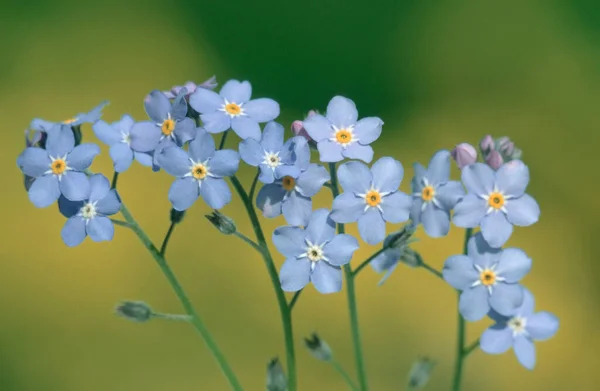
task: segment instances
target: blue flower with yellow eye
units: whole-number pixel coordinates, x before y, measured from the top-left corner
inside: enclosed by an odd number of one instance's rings
[[[84,112],[80,113],[73,117],[68,119],[61,122],[54,122],[41,119],[37,118],[33,119],[30,125],[30,129],[38,131],[48,132],[56,125],[68,125],[72,127],[80,125],[86,123],[94,123],[100,119],[102,115],[102,111],[105,106],[110,102],[104,101],[97,106],[88,112]]]

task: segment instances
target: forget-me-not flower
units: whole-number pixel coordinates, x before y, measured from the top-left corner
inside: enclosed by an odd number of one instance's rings
[[[266,184],[273,183],[276,179],[280,179],[286,176],[297,178],[300,173],[300,168],[295,164],[298,159],[295,153],[304,153],[299,159],[308,161],[310,152],[308,146],[299,149],[295,147],[299,139],[292,138],[284,144],[284,130],[283,126],[275,122],[269,122],[264,128],[260,142],[252,138],[248,138],[240,143],[239,148],[241,159],[251,166],[259,167],[260,171],[259,180]]]
[[[120,200],[115,190],[110,188],[109,180],[104,176],[100,174],[94,174],[89,178],[90,186],[90,191],[89,196],[86,200],[80,201],[70,201],[63,196],[59,198],[58,203],[60,212],[68,219],[61,232],[61,236],[65,244],[70,247],[79,245],[88,235],[94,242],[107,241],[113,240],[114,232],[114,228],[113,224],[107,216],[114,215],[120,210],[121,204]]]
[[[329,216],[329,209],[319,209],[313,213],[306,228],[288,226],[275,229],[273,236],[273,242],[277,248],[287,259],[280,270],[280,279],[282,290],[289,292],[294,292],[303,289],[310,281],[319,292],[324,294],[338,292],[342,290],[342,275],[341,266],[350,262],[353,254],[359,247],[357,240],[352,236],[345,234],[336,235],[336,226]]]
[[[454,288],[462,291],[459,302],[459,311],[467,321],[479,321],[492,309],[503,315],[509,316],[523,301],[523,289],[519,282],[530,270],[532,261],[522,250],[515,248],[500,249],[490,247],[480,232],[469,239],[467,255],[455,255],[448,258],[445,263],[443,270],[443,278]]]
[[[503,164],[496,173],[488,165],[477,163],[464,167],[462,171],[462,180],[469,193],[459,201],[454,210],[453,221],[456,226],[473,228],[479,225],[484,238],[493,247],[502,247],[512,234],[513,226],[528,226],[538,221],[540,213],[539,205],[532,197],[525,193],[529,180],[529,171],[526,165],[519,159]]]
[[[536,362],[536,354],[534,341],[541,341],[549,339],[555,335],[559,327],[559,319],[550,312],[534,312],[535,303],[533,295],[524,287],[524,297],[522,305],[509,316],[503,316],[492,311],[488,314],[496,323],[487,329],[482,335],[480,341],[480,346],[483,351],[490,354],[501,354],[507,351],[512,347],[518,360],[525,368],[532,370]]]
[[[195,137],[196,129],[195,122],[191,119],[186,117],[188,107],[185,98],[186,90],[182,89],[172,103],[161,91],[155,90],[148,94],[144,100],[145,111],[152,121],[145,121],[134,124],[130,131],[130,143],[131,147],[134,151],[145,152],[151,152],[157,149],[157,148],[162,141],[173,142],[179,146],[181,146]]]
[[[338,170],[338,178],[344,192],[334,199],[331,218],[338,223],[350,223],[358,221],[359,232],[364,241],[372,245],[382,242],[385,237],[385,222],[398,223],[408,221],[413,198],[398,190],[403,177],[403,168],[400,162],[390,157],[383,157],[373,164],[372,169],[360,162],[348,162],[341,165]]]
[[[94,123],[100,119],[102,115],[102,111],[105,106],[110,102],[104,101],[97,106],[88,112],[80,113],[73,117],[68,119],[61,122],[54,122],[41,119],[37,118],[33,119],[30,125],[31,129],[39,131],[48,132],[56,125],[64,124],[72,127],[80,125],[86,123]]]
[[[239,156],[237,152],[232,150],[223,150],[215,151],[215,144],[212,136],[202,128],[198,128],[197,137],[189,143],[187,152],[175,145],[167,146],[158,153],[157,160],[161,167],[170,174],[177,177],[169,191],[169,199],[174,209],[181,211],[189,209],[200,195],[212,209],[220,209],[231,201],[231,192],[223,177],[234,175],[239,166]]]
[[[280,113],[279,104],[273,100],[268,98],[251,99],[252,91],[251,84],[247,81],[230,80],[223,85],[219,94],[207,89],[197,89],[190,97],[190,106],[200,114],[205,129],[211,133],[221,133],[231,128],[242,139],[252,138],[259,140],[261,135],[259,123],[269,122],[278,117]]]
[[[121,173],[128,169],[131,165],[134,159],[143,165],[148,167],[152,166],[153,160],[152,154],[134,151],[131,147],[130,131],[134,124],[133,118],[129,115],[125,115],[118,121],[114,122],[110,125],[104,121],[100,120],[92,125],[93,131],[99,139],[110,147],[109,151],[114,167],[115,171]]]
[[[75,147],[75,139],[72,129],[66,125],[56,125],[48,134],[45,149],[37,147],[29,147],[18,157],[17,163],[25,175],[35,178],[28,191],[29,198],[34,205],[41,208],[49,206],[57,200],[61,194],[71,201],[80,201],[88,198],[90,191],[90,185],[88,177],[82,171],[88,168],[96,155],[100,153],[100,149],[97,145],[89,143],[81,144]]]
[[[379,117],[367,117],[358,121],[358,112],[353,101],[341,96],[336,96],[329,102],[325,116],[317,114],[308,117],[303,123],[305,129],[310,137],[317,142],[317,146],[320,153],[320,161],[325,162],[338,162],[345,158],[362,160],[368,163],[372,161],[374,152],[370,144],[376,140],[381,134],[383,122]]]
[[[196,91],[196,89],[201,88],[208,89],[212,90],[217,87],[218,84],[216,80],[216,76],[212,76],[212,77],[205,81],[200,84],[196,84],[196,83],[192,81],[188,81],[182,86],[174,86],[168,91],[163,91],[163,92],[167,98],[172,99],[176,98],[177,96],[182,90],[184,87],[187,91],[185,96],[188,97]]]
[[[441,237],[448,234],[450,226],[450,210],[454,208],[456,204],[465,194],[464,190],[460,182],[456,181],[450,181],[450,152],[442,150],[436,153],[432,158],[427,169],[418,163],[413,164],[415,175],[411,183],[414,198],[411,213],[411,218],[415,224],[422,223],[427,234],[432,237]]]

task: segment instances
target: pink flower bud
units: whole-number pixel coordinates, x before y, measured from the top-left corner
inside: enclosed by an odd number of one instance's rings
[[[491,135],[486,135],[480,142],[480,147],[482,152],[487,152],[494,149],[494,141]]]
[[[477,159],[477,152],[475,148],[471,145],[467,143],[461,143],[456,146],[451,152],[451,156],[456,162],[459,168],[461,169],[466,166],[475,163]]]
[[[499,151],[492,150],[486,157],[486,163],[495,170],[497,170],[504,162],[504,161]]]
[[[297,120],[292,123],[291,128],[292,132],[297,136],[301,136],[306,138],[309,142],[313,139],[309,136],[306,130],[303,126],[303,122],[299,120]]]

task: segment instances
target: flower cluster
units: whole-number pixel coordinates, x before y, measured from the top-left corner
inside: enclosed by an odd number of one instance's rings
[[[422,265],[421,256],[407,247],[408,238],[421,223],[426,234],[433,238],[447,236],[452,221],[457,227],[480,230],[468,240],[466,254],[451,256],[445,262],[443,277],[448,284],[461,291],[459,311],[467,321],[479,321],[487,315],[496,322],[481,336],[481,348],[488,353],[501,353],[513,346],[519,360],[528,369],[536,363],[532,341],[550,338],[558,330],[558,320],[551,313],[533,313],[533,297],[519,282],[530,270],[533,261],[519,248],[503,248],[513,232],[513,226],[530,226],[538,220],[540,212],[537,202],[525,192],[529,181],[529,169],[520,159],[521,152],[506,137],[495,141],[488,136],[480,144],[485,163],[478,163],[475,147],[460,143],[452,151],[441,150],[434,153],[427,167],[415,162],[410,194],[399,191],[404,175],[403,164],[391,157],[381,157],[372,164],[374,151],[371,145],[382,133],[383,120],[376,117],[359,118],[355,102],[338,95],[330,100],[324,116],[312,110],[306,119],[292,123],[293,135],[286,140],[284,127],[275,121],[280,113],[279,104],[270,98],[252,99],[252,86],[246,81],[229,80],[216,93],[216,81],[212,78],[199,85],[190,82],[167,91],[152,90],[142,102],[149,120],[135,121],[129,114],[110,124],[100,119],[106,101],[90,111],[63,122],[51,122],[35,118],[26,134],[26,148],[16,160],[24,175],[29,198],[36,207],[45,208],[57,202],[59,210],[67,219],[60,235],[67,246],[77,246],[88,236],[95,242],[113,239],[114,227],[110,217],[121,210],[121,198],[105,176],[88,170],[101,149],[93,143],[82,143],[81,124],[90,123],[97,138],[108,146],[115,173],[124,173],[135,161],[156,171],[162,170],[175,177],[167,196],[175,213],[186,211],[200,198],[212,209],[219,210],[231,202],[232,195],[225,178],[236,176],[241,160],[258,171],[250,196],[259,181],[262,185],[253,201],[264,217],[273,218],[283,215],[288,225],[274,230],[272,241],[285,259],[278,276],[283,291],[298,292],[311,283],[319,293],[327,294],[342,291],[342,268],[348,266],[360,243],[353,236],[336,232],[336,226],[356,222],[361,239],[372,246],[383,242],[383,249],[370,263],[377,272],[391,273],[400,260],[418,267]],[[335,197],[330,208],[313,210],[312,198],[325,186],[333,189]],[[218,148],[212,135],[231,130],[241,138],[237,150],[224,149],[225,137]],[[226,234],[237,233],[232,220],[217,212],[208,219]],[[401,234],[386,236],[388,224],[406,223]],[[451,180],[451,157],[461,169],[461,181]],[[312,149],[318,150],[319,162],[312,162]]]

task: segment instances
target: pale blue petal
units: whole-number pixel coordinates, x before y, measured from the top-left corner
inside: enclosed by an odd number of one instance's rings
[[[481,231],[483,236],[490,246],[495,248],[502,247],[510,237],[514,228],[508,221],[504,213],[497,211],[495,211],[485,216],[481,223]]]
[[[332,210],[331,218],[338,223],[349,223],[356,222],[363,213],[364,212],[365,204],[364,199],[356,196],[352,192],[348,192],[340,195],[334,199]]]
[[[437,238],[445,236],[448,234],[450,226],[450,214],[448,211],[440,209],[436,206],[430,203],[426,208],[421,215],[423,225],[426,232],[430,237]]]
[[[181,211],[185,210],[192,206],[198,197],[199,195],[199,189],[197,181],[190,177],[179,178],[174,181],[169,190],[168,198],[174,209]]]
[[[194,161],[199,162],[204,162],[213,157],[215,150],[215,143],[212,135],[202,128],[198,128],[196,138],[189,143],[189,155]]]
[[[532,264],[532,260],[528,257],[524,251],[516,248],[508,248],[503,250],[498,262],[498,264],[495,270],[497,274],[506,279],[507,282],[511,283],[515,283],[519,281],[530,271]]]
[[[535,300],[533,295],[528,289],[523,287],[523,302],[519,308],[514,313],[524,317],[529,317],[534,312],[535,306]]]
[[[134,157],[134,153],[128,144],[120,142],[112,145],[109,150],[109,153],[113,162],[114,167],[115,171],[121,173],[127,170],[131,165]]]
[[[113,215],[119,212],[121,204],[119,197],[115,189],[111,189],[108,193],[104,198],[100,199],[96,205],[97,211],[102,214],[108,216]]]
[[[92,164],[93,160],[100,152],[100,148],[95,144],[89,143],[85,143],[77,146],[68,154],[67,158],[67,162],[68,166],[76,170],[81,171],[85,170]]]
[[[110,146],[117,143],[122,142],[123,136],[120,131],[115,128],[104,121],[100,120],[93,124],[92,128],[96,136],[104,143]]]
[[[342,272],[340,267],[333,266],[323,260],[316,263],[310,279],[317,291],[322,294],[327,294],[340,292],[342,288]]]
[[[278,152],[282,149],[284,142],[284,129],[282,125],[276,122],[268,122],[264,128],[260,144],[264,150],[270,153],[274,153]]]
[[[148,153],[139,152],[133,151],[133,153],[135,160],[139,162],[142,165],[147,167],[151,167],[153,164],[153,155]]]
[[[523,195],[529,182],[530,176],[528,167],[520,160],[513,160],[502,165],[496,173],[496,179],[495,183],[498,189],[506,195],[513,197],[519,197]]]
[[[531,340],[524,336],[520,336],[515,339],[513,347],[516,356],[519,362],[526,368],[530,370],[534,369],[536,361],[536,353],[534,344]]]
[[[492,289],[492,294],[490,297],[489,302],[492,309],[502,315],[507,316],[511,316],[518,307],[522,305],[524,299],[524,295],[522,286],[518,284],[497,283]]]
[[[228,115],[221,111],[217,111],[213,112],[208,112],[200,115],[203,125],[207,132],[212,133],[220,133],[230,129],[231,125],[231,119]]]
[[[373,269],[378,273],[381,273],[391,269],[393,267],[399,262],[402,254],[402,251],[392,248],[388,249],[381,253],[372,260],[370,264]]]
[[[68,218],[72,217],[79,213],[80,210],[83,206],[85,204],[84,201],[70,201],[61,195],[58,199],[58,205],[60,213],[64,216]]]
[[[336,223],[329,217],[330,213],[328,209],[319,209],[313,212],[306,228],[306,236],[307,240],[316,245],[320,245],[333,239],[335,235]]]
[[[238,104],[247,102],[251,99],[252,89],[251,84],[247,81],[241,82],[237,80],[228,80],[222,87],[220,91],[220,95],[226,99],[231,103],[235,103]]]
[[[459,310],[461,314],[467,321],[474,322],[483,319],[490,310],[490,306],[488,302],[488,292],[486,286],[480,285],[475,287],[466,289],[461,293],[459,301]]]
[[[303,123],[305,129],[311,138],[317,142],[321,142],[323,140],[327,140],[333,136],[333,130],[331,126],[331,123],[328,119],[321,115],[313,115],[306,119]]]
[[[199,113],[203,114],[207,113],[211,113],[216,111],[221,108],[224,104],[224,100],[220,95],[213,91],[208,89],[201,88],[197,88],[191,95],[189,99],[189,103],[192,108]]]
[[[413,201],[410,212],[410,218],[413,222],[415,226],[420,224],[421,223],[421,219],[422,209],[423,202],[421,198],[413,197]]]
[[[477,265],[483,269],[489,268],[496,263],[497,263],[501,255],[502,250],[498,248],[492,248],[486,241],[480,232],[470,238],[467,244],[467,251],[468,255],[473,261]]]
[[[280,179],[285,177],[288,176],[293,178],[297,178],[301,173],[301,172],[300,168],[296,166],[285,165],[281,165],[277,167],[276,168],[274,172],[274,176],[276,179]]]
[[[469,192],[479,196],[483,195],[487,195],[493,191],[495,179],[495,173],[488,165],[481,163],[475,163],[462,168],[462,181]]]
[[[163,149],[156,155],[156,159],[159,165],[167,171],[171,175],[178,177],[182,177],[190,172],[191,168],[191,163],[188,154],[182,149],[174,145],[172,145]]]
[[[323,139],[317,143],[317,148],[320,154],[320,162],[338,162],[345,159],[343,158],[342,153],[343,148],[337,143],[331,141],[327,139]]]
[[[362,238],[367,244],[374,245],[380,243],[385,239],[385,222],[378,209],[370,208],[358,218],[358,225],[359,231]]]
[[[260,141],[261,135],[261,131],[257,121],[249,117],[243,116],[236,116],[231,121],[231,127],[239,137],[243,139],[253,138]]]
[[[110,189],[110,183],[108,179],[104,175],[100,174],[95,174],[89,177],[90,186],[90,190],[89,197],[87,198],[90,202],[94,202],[100,200],[105,197],[109,193]]]
[[[324,167],[316,164],[312,164],[296,179],[296,188],[299,193],[306,197],[312,197],[318,193],[326,182],[330,180],[330,174]]]
[[[500,324],[496,324],[485,330],[481,336],[480,343],[481,350],[489,354],[502,354],[509,350],[513,344],[512,330],[505,325]]]
[[[310,147],[307,139],[301,136],[296,136],[291,139],[293,148],[292,162],[303,171],[309,168],[311,158]]]
[[[526,329],[530,337],[534,340],[546,340],[551,338],[555,335],[559,328],[559,319],[554,314],[547,312],[539,312],[527,317]]]
[[[310,282],[311,267],[310,262],[306,259],[289,258],[284,263],[280,271],[279,276],[282,290],[286,292],[295,292],[304,288]]]
[[[354,133],[358,139],[360,144],[365,145],[369,144],[373,142],[378,139],[382,131],[383,122],[380,118],[376,117],[367,117],[362,119],[357,122],[354,128]]]
[[[240,158],[238,152],[231,150],[220,150],[215,152],[214,156],[210,160],[208,164],[209,166],[209,174],[219,177],[226,177],[234,175],[237,171],[239,167]]]
[[[239,145],[239,152],[242,160],[248,164],[252,166],[256,167],[263,162],[264,158],[265,151],[261,145],[257,140],[250,138],[242,141]]]
[[[84,173],[75,171],[69,171],[65,174],[64,174],[59,182],[59,186],[61,193],[68,199],[72,201],[79,201],[88,199],[90,192],[90,182],[88,177]]]
[[[358,116],[358,113],[355,105],[353,101],[341,96],[334,96],[329,103],[327,109],[326,116],[329,121],[339,129],[346,128],[356,124]]]
[[[259,167],[260,171],[259,176],[259,181],[265,184],[270,184],[274,182],[275,178],[275,174],[272,168],[264,164],[260,164]],[[252,139],[247,139],[250,140],[254,140]]]
[[[86,236],[86,225],[85,221],[82,217],[78,216],[73,216],[67,220],[61,231],[61,237],[63,241],[67,246],[72,247],[76,246],[83,242]]]
[[[289,225],[301,225],[303,226],[307,224],[312,212],[312,199],[303,196],[295,191],[291,191],[282,203],[282,212]]]
[[[413,204],[413,198],[399,191],[398,191],[383,197],[381,204],[379,205],[382,209],[383,217],[387,222],[394,223],[401,223],[407,221],[410,216],[410,211]]]
[[[148,116],[156,123],[161,123],[168,118],[168,115],[171,109],[171,104],[169,100],[160,90],[154,90],[146,96],[144,100],[144,104],[145,110]]]
[[[54,158],[64,157],[66,155],[74,148],[75,142],[74,135],[72,130],[69,126],[64,125],[54,128],[52,132],[48,132],[45,148],[48,153],[48,155]]]
[[[457,181],[450,181],[443,184],[436,188],[435,193],[435,198],[438,202],[445,210],[449,211],[454,208],[459,201],[465,196],[465,192],[463,188],[461,183]]]
[[[427,170],[419,163],[414,163],[413,166],[414,175],[411,182],[411,189],[413,193],[421,193],[424,186],[423,182],[423,178],[426,178]]]
[[[133,126],[135,122],[133,118],[125,113],[118,122],[113,122],[112,126],[118,133],[121,137],[122,138],[121,134],[128,135],[130,134],[130,131]]]
[[[521,197],[508,200],[505,205],[506,211],[506,217],[509,222],[517,226],[528,226],[534,224],[539,220],[540,210],[538,203],[528,194],[523,194]]]
[[[44,175],[44,173],[50,169],[51,160],[46,150],[36,147],[30,147],[25,149],[17,159],[17,163],[24,174],[33,177],[38,177]]]
[[[285,227],[280,227],[275,230],[272,236],[273,243],[280,253],[287,258],[294,258],[306,253],[305,232],[302,228],[293,226],[283,226]]]
[[[467,228],[473,228],[479,225],[484,218],[487,210],[486,201],[473,194],[467,194],[456,204],[453,217],[452,218],[453,223],[457,226]]]
[[[260,123],[271,121],[278,117],[280,113],[280,108],[278,103],[272,99],[266,98],[259,98],[247,102],[243,107],[245,114]]]
[[[439,184],[444,183],[448,181],[450,177],[450,152],[446,150],[442,150],[435,153],[429,163],[427,171],[426,176],[430,183],[435,184]]]
[[[49,206],[55,202],[59,197],[61,193],[60,192],[57,178],[52,175],[48,175],[36,178],[29,189],[28,194],[30,200],[37,208],[44,208]]]
[[[263,212],[263,216],[269,218],[273,218],[282,214],[282,202],[287,192],[285,190],[280,184],[269,184],[262,187],[257,195],[256,202],[257,207]]]
[[[187,142],[194,139],[196,135],[197,130],[194,121],[190,118],[186,118],[176,123],[173,133],[174,137],[175,137],[176,141],[179,146],[183,146]]]
[[[445,262],[442,272],[445,281],[454,288],[460,290],[467,290],[473,283],[479,279],[479,274],[475,268],[472,260],[468,256],[462,255],[455,255],[448,258]]]
[[[340,234],[335,236],[332,240],[323,247],[324,254],[330,264],[336,266],[342,266],[349,263],[354,253],[359,247],[357,239],[352,236],[345,234]]]
[[[185,118],[187,113],[188,104],[185,98],[188,93],[187,89],[184,87],[179,91],[172,104],[170,110],[171,115],[174,120],[179,121]],[[194,121],[190,119],[190,121]]]
[[[57,123],[37,118],[34,118],[31,122],[29,126],[29,128],[33,130],[40,131],[49,132],[56,124]]]
[[[348,162],[343,164],[339,167],[337,172],[340,185],[345,192],[352,192],[358,194],[362,194],[367,193],[371,186],[373,179],[370,169],[364,163],[358,162]]]
[[[344,149],[342,149],[342,155],[347,158],[361,160],[369,164],[372,160],[374,155],[374,149],[369,145],[362,145],[359,143],[355,143]]]
[[[109,218],[101,216],[97,216],[89,221],[86,227],[86,231],[89,236],[94,242],[109,241],[113,239],[114,233],[114,227],[112,223]]]
[[[154,150],[158,145],[163,135],[160,128],[153,122],[146,121],[134,124],[130,132],[130,143],[132,150],[140,152],[149,152]]]
[[[222,208],[230,202],[232,197],[231,192],[225,180],[224,179],[207,177],[202,182],[200,189],[200,194],[206,203],[212,208],[217,210]]]
[[[403,178],[404,171],[400,162],[390,157],[383,157],[374,163],[371,169],[372,173],[373,187],[380,192],[394,192],[398,189]]]

